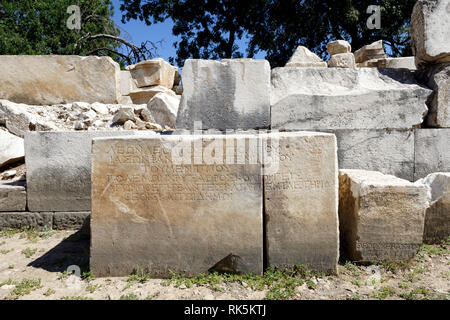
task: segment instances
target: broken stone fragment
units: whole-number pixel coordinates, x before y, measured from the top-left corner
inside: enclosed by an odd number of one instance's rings
[[[366,61],[371,60],[385,59],[387,57],[386,56],[383,45],[383,41],[379,40],[371,44],[364,46],[358,50],[354,53],[356,63],[362,63]]]
[[[417,184],[392,176],[383,174],[379,172],[360,170],[339,170],[339,225],[342,251],[345,258],[358,262],[367,263],[375,263],[385,261],[406,261],[414,257],[422,244],[425,216],[431,196],[429,187],[423,184]]]
[[[416,61],[416,67],[422,68],[428,65],[450,62],[450,4],[448,0],[418,0],[414,6],[411,18],[410,29],[411,45]]]
[[[127,120],[124,124],[124,130],[128,130],[137,129],[137,128],[136,124],[132,121],[131,120]]]
[[[107,105],[100,103],[96,102],[92,104],[91,103],[91,108],[97,113],[102,114],[104,115],[109,114],[109,110],[107,106]]]
[[[413,57],[401,57],[399,58],[390,58],[382,59],[378,60],[377,66],[380,68],[404,68],[412,70],[416,70],[417,69],[415,65],[415,58]]]
[[[9,132],[0,129],[0,167],[1,167],[7,164],[13,163],[24,159],[24,140],[21,138],[9,133]]]
[[[0,182],[0,212],[20,212],[26,210],[26,194],[25,183],[24,179],[19,181],[9,182]]]
[[[293,55],[289,60],[285,66],[286,67],[327,67],[327,63],[325,62],[315,54],[305,47],[303,46],[298,46]]]
[[[121,107],[114,116],[112,120],[112,124],[123,124],[127,121],[129,120],[134,121],[135,117],[134,110],[132,107]]]
[[[332,56],[336,54],[347,53],[351,53],[351,47],[350,43],[344,40],[335,40],[337,41],[332,41],[327,44],[328,53]]]
[[[432,173],[425,178],[416,182],[430,186],[431,190],[431,201],[430,206],[427,210],[425,219],[424,242],[430,244],[439,244],[443,241],[447,240],[450,236],[450,172],[442,172],[438,173]]]
[[[353,53],[339,53],[333,55],[328,62],[328,67],[343,68],[354,68],[356,67],[355,60]]]
[[[130,71],[132,77],[136,82],[137,87],[139,88],[158,85],[163,86],[169,89],[173,87],[175,80],[175,68],[167,62],[160,58],[156,58],[154,59],[148,60],[140,62],[137,64],[129,66],[126,69]]]
[[[177,115],[180,102],[180,96],[175,96],[169,95],[165,93],[159,93],[152,98],[148,103],[147,107],[156,123],[160,124],[162,126],[167,126],[175,128]]]
[[[163,86],[158,85],[156,86],[138,88],[130,93],[130,97],[132,100],[133,104],[147,104],[150,100],[151,98],[157,94],[162,92],[165,93],[175,96],[175,92]]]

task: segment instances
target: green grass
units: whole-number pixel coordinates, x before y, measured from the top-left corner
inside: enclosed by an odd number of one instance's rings
[[[139,300],[139,298],[136,294],[132,293],[131,293],[127,295],[123,295],[118,299],[121,300]]]
[[[37,251],[37,249],[25,248],[27,249],[22,250],[22,252],[20,253],[24,254],[26,258],[31,258]]]
[[[124,291],[129,288],[133,285],[137,283],[143,283],[150,279],[151,272],[150,274],[150,272],[143,269],[138,266],[136,266],[134,273],[128,277],[127,281],[127,285],[123,288],[123,292]]]
[[[0,254],[3,254],[4,255],[8,253],[13,251],[13,249],[8,249],[10,250],[4,249],[2,250],[0,250]]]
[[[384,286],[379,289],[374,291],[371,296],[376,299],[383,300],[389,297],[395,296],[396,292],[395,288],[394,288],[391,286]]]
[[[15,287],[6,298],[8,300],[15,300],[19,298],[21,296],[27,295],[31,293],[31,291],[41,288],[41,280],[39,279],[24,279],[20,282],[15,282],[14,280],[11,284],[15,285]]]
[[[324,277],[324,273],[315,273],[308,270],[302,264],[294,267],[283,269],[267,269],[263,276],[246,274],[244,275],[211,273],[204,273],[192,278],[187,278],[172,272],[172,277],[163,283],[163,285],[172,285],[176,287],[185,286],[189,288],[193,286],[204,286],[215,291],[223,291],[219,285],[229,283],[237,283],[244,287],[250,287],[251,289],[260,291],[267,290],[265,299],[274,300],[284,300],[293,298],[296,294],[295,289],[305,283],[309,289],[315,289],[316,285],[312,279],[317,278]]]
[[[90,293],[94,293],[96,289],[100,288],[101,286],[97,284],[89,284],[88,286],[87,284],[86,291]]]
[[[92,298],[80,296],[64,296],[60,299],[63,300],[93,300]]]
[[[43,294],[43,295],[48,297],[49,296],[54,294],[55,292],[56,291],[50,288],[44,293]]]

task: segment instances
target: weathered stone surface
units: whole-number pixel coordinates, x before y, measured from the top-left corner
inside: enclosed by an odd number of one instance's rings
[[[432,173],[439,172],[450,172],[450,129],[421,129],[415,131],[415,180],[423,178]]]
[[[427,124],[433,127],[450,128],[450,62],[423,70],[419,73],[419,77],[426,85],[434,90],[431,100],[429,103],[429,113],[427,116]]]
[[[332,56],[328,62],[328,67],[343,68],[355,68],[356,66],[355,59],[353,53],[340,53]]]
[[[377,171],[387,174],[394,175],[400,178],[412,181],[414,180],[414,132],[411,130],[356,130],[348,129],[344,130],[331,130],[337,137],[338,149],[338,161],[340,169],[359,169]]]
[[[430,244],[440,244],[443,240],[447,240],[450,236],[450,172],[441,172],[428,175],[426,178],[416,181],[427,185],[431,188],[431,200],[430,207],[427,209],[425,219],[424,238],[424,242]]]
[[[4,182],[0,182],[0,212],[15,211],[26,211],[26,194],[25,185],[24,181]]]
[[[0,124],[4,124],[8,131],[19,137],[23,137],[25,131],[30,131],[32,126],[36,123],[36,117],[28,111],[28,106],[24,104],[19,104],[11,102],[7,100],[0,100]]]
[[[24,142],[22,138],[18,137],[0,129],[0,168],[7,164],[16,162],[20,160],[23,160],[24,156]]]
[[[140,62],[134,65],[128,66],[127,68],[130,72],[132,77],[136,82],[138,88],[158,85],[163,86],[169,89],[172,89],[175,79],[175,68],[167,62],[160,58],[153,59]]]
[[[92,186],[93,194],[91,224],[91,253],[90,268],[96,276],[122,276],[132,273],[136,266],[150,270],[152,277],[170,277],[169,269],[187,276],[197,275],[208,270],[261,274],[263,270],[262,177],[260,164],[248,164],[225,164],[225,156],[232,150],[234,155],[237,147],[247,140],[257,142],[255,135],[245,135],[225,136],[217,135],[189,136],[161,136],[146,139],[130,138],[93,139],[93,152]],[[185,162],[178,162],[176,155],[185,155]],[[190,150],[179,153],[180,143]],[[191,156],[192,143],[195,151]]]
[[[142,88],[138,88],[130,93],[130,97],[134,105],[135,104],[147,104],[150,100],[152,98],[157,94],[160,93],[165,93],[171,95],[176,96],[175,92],[165,87],[161,86],[156,86]]]
[[[53,213],[49,212],[37,213],[39,212],[0,212],[0,229],[5,228],[10,228],[19,229],[24,227],[28,227],[32,226],[39,230],[45,229],[49,231],[52,227]]]
[[[0,76],[0,99],[6,99],[14,102],[40,105],[64,103],[77,101],[115,103],[120,95],[119,65],[109,57],[52,55],[1,55],[0,60],[0,68],[2,72]]]
[[[422,244],[425,214],[430,198],[430,188],[422,184],[415,184],[405,180],[378,172],[359,170],[340,170],[339,177],[339,224],[341,244],[344,256],[353,261],[362,262],[401,261],[413,258]]]
[[[195,121],[202,121],[203,129],[249,129],[268,128],[270,124],[270,66],[267,60],[237,59],[231,60],[214,61],[204,60],[187,60],[182,70],[183,92],[177,118],[177,129],[193,129]]]
[[[362,63],[369,60],[380,59],[382,59],[386,58],[382,40],[380,40],[365,46],[361,48],[354,53],[356,63]]]
[[[165,93],[159,93],[152,98],[148,103],[147,107],[155,121],[162,126],[167,126],[172,128],[176,128],[176,120],[178,112],[181,97],[169,95]]]
[[[93,137],[133,135],[139,134],[144,135],[153,133],[128,131],[115,132],[111,131],[83,131],[79,132],[30,132],[25,135],[25,148],[27,172],[27,191],[28,209],[33,212],[72,211],[89,211],[91,206],[91,141]]]
[[[130,92],[137,88],[132,77],[131,76],[131,72],[128,70],[121,70],[120,73],[120,90],[121,96],[127,96],[131,93]]]
[[[126,121],[135,119],[135,115],[134,110],[132,107],[122,107],[117,111],[112,120],[112,123],[115,124],[124,124]]]
[[[293,55],[290,59],[285,66],[286,67],[327,67],[327,63],[322,60],[322,59],[305,47],[299,45]]]
[[[335,40],[337,41],[332,41],[327,44],[328,53],[332,56],[336,54],[349,53],[351,53],[351,47],[350,43],[344,40]]]
[[[371,59],[360,63],[358,63],[355,65],[359,68],[379,68],[380,66],[380,61],[385,60],[383,59]]]
[[[80,229],[85,228],[89,225],[90,219],[90,211],[84,212],[55,212],[53,215],[53,229],[58,230],[76,230]]]
[[[399,58],[387,58],[378,60],[377,65],[380,68],[404,68],[412,70],[416,70],[417,69],[415,65],[415,57],[401,57]]]
[[[271,113],[272,128],[293,130],[312,129],[377,129],[392,128],[407,129],[421,124],[427,111],[426,100],[432,91],[417,84],[412,72],[405,69],[352,69],[330,68],[325,69],[309,68],[276,68],[272,70]]]
[[[266,221],[267,259],[269,267],[282,266],[305,265],[310,269],[322,272],[336,273],[339,251],[337,200],[338,194],[336,142],[335,136],[331,134],[299,132],[301,133],[277,133],[270,134],[271,142],[270,147],[279,150],[279,170],[272,174],[266,174],[264,178],[264,192]],[[279,146],[273,146],[274,138]]]
[[[450,4],[448,0],[419,0],[414,7],[411,19],[410,29],[411,45],[413,53],[416,58],[416,66],[420,68],[429,64],[450,62]]]

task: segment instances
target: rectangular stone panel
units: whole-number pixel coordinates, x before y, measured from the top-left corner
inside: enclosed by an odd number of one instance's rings
[[[116,136],[139,134],[146,134],[132,131],[112,132],[94,131],[74,132],[29,132],[25,134],[25,158],[27,169],[27,192],[28,210],[33,212],[72,211],[89,211],[91,206],[91,141],[93,137]]]
[[[25,181],[19,181],[5,182],[7,181],[1,182],[0,180],[0,212],[8,212],[13,211],[18,212],[26,210],[26,194]]]
[[[90,56],[86,57],[67,55],[0,55],[0,99],[6,99],[14,102],[35,105],[49,105],[79,101],[87,102],[116,103],[120,95],[120,65],[108,57],[100,57]]]
[[[203,128],[223,130],[230,129],[261,129],[270,127],[270,66],[268,61],[264,60],[240,59],[225,59],[221,61],[203,60],[195,60],[189,59],[185,62],[182,72],[183,92],[178,113],[176,129],[194,129],[194,122],[202,122]]]
[[[271,128],[282,130],[312,130],[335,129],[411,129],[421,124],[428,110],[426,102],[432,91],[418,84],[412,72],[406,69],[346,68],[274,68],[271,74]]]
[[[91,253],[90,268],[96,276],[123,276],[131,273],[138,268],[150,271],[152,277],[171,277],[171,271],[188,276],[193,276],[203,272],[218,271],[261,274],[263,270],[263,250],[262,183],[261,166],[255,157],[259,153],[252,151],[259,138],[250,135],[205,135],[201,136],[187,135],[158,136],[150,138],[102,138],[93,140],[91,239]]]
[[[386,261],[404,261],[413,258],[418,251],[422,243],[426,210],[429,206],[430,196],[430,188],[423,184],[413,183],[403,179],[373,171],[357,170],[340,170],[339,179],[339,224],[341,240],[341,248],[345,258],[354,261],[365,263],[372,263]]]
[[[337,272],[337,267],[339,248],[338,221],[338,172],[336,139],[334,134],[306,132],[294,133],[272,133],[265,136],[270,139],[267,144],[272,152],[277,151],[279,162],[279,166],[269,165],[270,161],[265,161],[264,189],[267,255],[268,267],[285,267],[297,265],[304,265],[313,270],[333,274]]]
[[[415,180],[423,178],[432,173],[439,172],[450,172],[450,129],[420,129],[415,131],[415,171],[414,178]]]

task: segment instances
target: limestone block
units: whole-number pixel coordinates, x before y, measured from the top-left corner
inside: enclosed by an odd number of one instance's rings
[[[422,243],[424,227],[425,213],[430,201],[430,190],[428,186],[421,184],[417,184],[392,176],[373,171],[357,170],[340,170],[339,177],[339,222],[341,245],[345,257],[353,261],[368,263],[373,263],[385,261],[404,261],[413,258],[418,251]]]
[[[270,124],[270,66],[267,60],[237,59],[219,61],[203,60],[187,60],[182,70],[183,92],[177,118],[177,129],[193,129],[195,121],[201,121],[204,129],[249,129],[268,128]]]
[[[24,181],[4,182],[0,182],[0,212],[4,212],[13,211],[17,212],[26,210],[26,191]]]
[[[151,115],[156,122],[162,126],[167,126],[171,128],[176,128],[176,120],[178,112],[180,101],[180,96],[174,96],[164,93],[159,93],[152,98],[148,103],[147,107]]]
[[[332,56],[328,62],[328,67],[343,68],[354,68],[357,66],[356,65],[353,53],[340,53]]]
[[[271,115],[272,129],[294,130],[319,129],[409,129],[421,124],[428,110],[426,103],[428,97],[432,91],[418,84],[412,73],[405,69],[367,69],[319,68],[276,68],[272,70],[271,89]]]
[[[0,100],[0,124],[4,124],[8,131],[17,136],[22,137],[24,136],[24,132],[30,131],[37,121],[36,116],[29,112],[28,105],[14,103],[10,101],[6,100]]]
[[[378,60],[377,65],[377,67],[382,68],[404,68],[412,70],[416,70],[417,69],[415,65],[415,57],[402,57],[398,58],[387,58]]]
[[[0,168],[4,165],[16,162],[20,160],[23,160],[24,156],[24,140],[21,138],[11,134],[8,132],[0,129]]]
[[[50,105],[77,101],[111,103],[115,103],[120,95],[120,66],[109,57],[57,55],[1,55],[0,60],[0,68],[2,72],[0,76],[0,99],[6,99],[14,102],[39,105]]]
[[[411,45],[413,53],[416,58],[416,65],[419,69],[429,64],[433,64],[446,62],[450,62],[450,4],[448,0],[419,0],[415,4],[411,18],[410,30],[409,31],[411,39]]]
[[[138,88],[146,87],[151,86],[163,86],[169,89],[172,89],[175,79],[175,68],[167,62],[160,58],[154,58],[154,59],[143,61],[136,64],[126,67],[130,72],[132,77],[135,81]]]
[[[305,47],[299,45],[293,55],[290,59],[285,66],[286,67],[327,67],[327,63],[322,60],[322,59]]]
[[[423,178],[432,173],[439,172],[450,172],[450,129],[420,129],[415,131],[415,180]]]
[[[424,242],[430,244],[440,244],[443,240],[447,240],[450,236],[450,172],[441,172],[437,173],[432,173],[425,178],[416,182],[428,185],[431,189],[431,200],[430,207],[427,209],[425,219]]]
[[[58,230],[76,230],[86,228],[89,223],[90,219],[90,211],[84,212],[55,212],[53,215],[53,229]]]
[[[274,133],[267,135],[270,139],[269,148],[278,152],[279,159],[279,169],[272,173],[266,172],[264,180],[264,190],[267,248],[267,260],[270,267],[282,267],[298,265],[305,265],[310,269],[321,272],[336,273],[339,251],[337,201],[338,195],[337,166],[337,149],[335,136],[331,134],[306,132],[296,132],[294,133]]]
[[[118,136],[150,133],[127,131],[75,131],[71,132],[30,132],[25,135],[25,157],[27,169],[27,190],[28,210],[34,212],[71,211],[89,211],[91,206],[91,141],[93,137]]]
[[[130,97],[134,105],[135,104],[147,104],[150,100],[152,98],[157,94],[160,93],[164,93],[175,96],[175,92],[163,86],[161,86],[157,85],[157,86],[146,87],[142,88],[138,88],[131,92],[130,93]]]
[[[364,46],[358,50],[354,53],[356,63],[362,63],[369,60],[379,59],[383,59],[386,58],[382,40],[380,40],[371,44]]]
[[[96,276],[122,276],[132,273],[137,266],[143,270],[149,270],[152,277],[171,277],[169,270],[188,276],[193,276],[209,270],[261,274],[263,270],[262,177],[260,163],[248,160],[253,152],[247,151],[245,144],[254,145],[258,143],[256,135],[187,135],[177,136],[163,135],[152,138],[125,138],[93,139],[92,196],[90,268]],[[239,155],[245,155],[243,162],[239,162]],[[237,154],[238,160],[229,160]]]
[[[351,47],[350,43],[344,40],[335,40],[337,41],[332,41],[327,44],[328,53],[332,56],[336,54],[349,53],[351,53]]]
[[[20,229],[24,227],[34,227],[38,230],[50,230],[52,227],[53,213],[49,212],[44,212],[40,213],[36,212],[0,212],[0,229],[5,228],[9,228]]]

